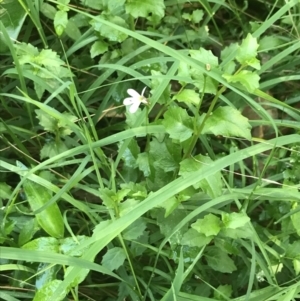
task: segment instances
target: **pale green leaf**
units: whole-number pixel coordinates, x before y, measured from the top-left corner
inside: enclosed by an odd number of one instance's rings
[[[180,162],[180,168],[179,175],[182,175],[184,177],[188,176],[191,172],[200,171],[207,168],[207,166],[213,164],[213,161],[207,156],[198,155],[192,158],[187,158]],[[216,172],[216,173],[210,176],[203,179],[198,183],[192,186],[196,189],[201,188],[205,193],[214,198],[220,196],[222,193],[222,187],[223,185],[222,180],[222,176],[220,172]]]
[[[81,33],[78,27],[78,26],[74,20],[70,20],[69,18],[67,25],[65,29],[65,33],[73,40],[75,41],[81,38]]]
[[[257,39],[253,37],[249,32],[246,38],[245,38],[239,48],[237,53],[236,60],[242,65],[250,66],[258,70],[260,69],[260,64],[258,60],[256,58],[257,54],[257,50],[259,46],[258,42],[257,44]]]
[[[0,192],[1,190],[0,196],[0,200],[9,199],[11,195],[12,191],[11,186],[10,186],[7,184],[3,182],[0,182]]]
[[[126,256],[125,252],[122,248],[118,247],[114,247],[114,248],[108,250],[104,256],[103,257],[102,261],[102,265],[111,271],[112,271],[119,268],[124,262],[126,258]]]
[[[297,211],[293,213],[290,217],[293,225],[299,237],[300,235],[300,207],[297,202],[294,202],[292,205],[292,210],[293,210]]]
[[[47,3],[43,2],[40,7],[40,12],[48,18],[52,20],[54,20],[55,15],[57,11],[57,9],[53,6]]]
[[[139,238],[144,232],[144,231],[146,228],[146,224],[143,218],[139,218],[123,231],[123,238],[127,240],[135,240]]]
[[[191,225],[191,227],[200,233],[204,234],[207,237],[211,236],[215,236],[220,232],[221,228],[221,223],[220,219],[216,216],[212,214],[207,214],[203,219],[199,219]]]
[[[35,218],[30,218],[21,229],[19,236],[18,241],[19,246],[21,246],[28,242],[32,239],[35,234],[39,229],[37,222]]]
[[[216,298],[218,300],[222,300],[226,301],[231,297],[232,293],[232,286],[227,284],[225,285],[219,285],[215,291],[214,292],[214,298]]]
[[[93,43],[90,50],[91,56],[93,59],[96,55],[97,56],[104,53],[108,50],[108,44],[103,41],[97,41]]]
[[[213,238],[214,237],[206,237],[204,234],[200,233],[194,229],[189,229],[188,231],[184,233],[184,234],[181,241],[181,245],[186,245],[192,247],[199,247],[199,248],[210,243]]]
[[[51,141],[46,143],[42,148],[40,152],[40,155],[41,159],[50,158],[60,154],[68,150],[68,148],[65,143],[61,140],[56,140],[58,141]]]
[[[203,48],[198,49],[200,50],[190,50],[189,52],[192,58],[196,60],[205,64],[208,64],[213,68],[218,66],[218,57],[214,56],[211,50],[207,50]]]
[[[227,228],[236,229],[242,227],[247,224],[250,220],[250,219],[245,213],[239,212],[241,213],[234,212],[232,213],[222,213],[222,221],[226,229]]]
[[[68,15],[66,11],[62,11],[60,10],[56,12],[54,19],[54,25],[55,31],[58,36],[61,36],[63,33],[67,25],[68,21]]]
[[[62,282],[62,280],[54,280],[50,282],[49,282],[41,288],[40,289],[36,291],[33,301],[46,301],[51,300],[53,294],[60,286]],[[64,300],[68,293],[68,290],[66,289],[62,290],[60,290],[60,292],[56,299],[58,301]]]
[[[181,160],[181,149],[180,145],[176,144],[175,144],[171,141],[172,140],[167,138],[160,142],[159,140],[154,138],[150,143],[149,157],[150,157],[151,162],[153,162],[153,167],[156,169],[161,169],[165,171],[166,172],[174,171],[178,169],[179,167],[179,163]]]
[[[59,240],[53,237],[42,237],[38,238],[29,242],[22,246],[22,249],[32,250],[41,251],[47,251],[57,253],[59,253]]]
[[[127,37],[127,34],[124,33],[107,25],[103,24],[100,20],[103,19],[112,23],[116,25],[120,26],[124,28],[128,28],[128,24],[122,18],[118,16],[108,15],[100,15],[102,16],[98,16],[99,20],[95,19],[94,19],[90,22],[94,29],[99,32],[101,36],[108,39],[109,41],[114,42],[120,42],[124,41]]]
[[[253,72],[246,70],[242,70],[242,71],[234,75],[226,74],[221,75],[230,83],[230,82],[235,83],[239,83],[244,86],[247,90],[250,93],[259,88],[259,82],[260,78],[259,75]]]
[[[197,9],[193,11],[192,16],[192,22],[195,23],[199,23],[203,18],[204,14],[203,10],[202,10]]]
[[[83,255],[87,248],[77,250],[80,245],[85,243],[86,242],[90,239],[90,237],[83,235],[79,235],[75,237],[77,238],[69,237],[59,240],[59,249],[61,254],[65,254],[74,257],[74,256],[79,257]]]
[[[35,111],[39,120],[39,124],[43,127],[44,130],[52,132],[55,132],[57,124],[57,120],[50,115],[43,111],[39,109],[36,109]]]
[[[222,273],[232,273],[232,272],[237,270],[237,269],[232,259],[222,250],[216,247],[212,246],[213,247],[207,247],[205,257],[207,261],[208,266],[210,266],[213,270],[218,271]]]
[[[251,126],[248,121],[248,119],[241,114],[240,111],[228,106],[224,107],[220,107],[215,110],[208,118],[204,126],[202,134],[207,134],[222,135],[228,137],[234,136],[239,137],[243,137],[250,140],[251,138]]]
[[[172,106],[174,107],[169,107],[165,114],[164,115],[163,125],[164,125],[171,138],[178,140],[181,142],[186,140],[190,137],[192,136],[193,130],[193,124],[192,119],[187,113],[185,109],[178,107],[176,107]]]
[[[151,14],[152,16],[152,14],[156,16],[160,19],[164,16],[165,5],[163,0],[142,0],[144,1],[136,0],[128,0],[125,5],[126,11],[129,14],[135,18],[143,17],[146,18]]]
[[[179,100],[177,101],[182,102],[190,104],[198,105],[200,101],[199,93],[198,93],[191,89],[184,89],[179,92],[179,93],[174,96],[174,99]]]
[[[300,260],[294,259],[293,261],[293,265],[296,277],[297,276],[300,274]]]
[[[165,209],[165,217],[169,216],[178,206],[180,204],[180,200],[177,197],[173,196],[165,201],[159,206],[162,207]]]

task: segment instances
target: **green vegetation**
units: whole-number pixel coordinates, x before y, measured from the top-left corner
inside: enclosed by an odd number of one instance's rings
[[[300,300],[300,92],[300,33],[300,0],[191,0],[59,0],[1,0],[0,5],[0,178],[0,299],[10,301],[26,300],[43,301],[75,300],[79,301],[157,301],[210,301],[223,300],[246,301],[285,301]]]

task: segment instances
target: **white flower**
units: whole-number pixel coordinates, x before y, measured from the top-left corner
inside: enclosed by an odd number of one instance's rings
[[[130,106],[129,111],[131,113],[135,113],[138,109],[141,103],[148,104],[148,103],[147,99],[143,96],[146,89],[146,87],[145,87],[142,92],[142,94],[140,94],[136,91],[133,89],[128,89],[127,92],[131,97],[125,98],[123,102],[124,105],[126,106]]]

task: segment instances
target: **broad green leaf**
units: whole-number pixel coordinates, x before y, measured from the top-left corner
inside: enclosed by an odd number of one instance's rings
[[[200,233],[204,234],[206,237],[215,236],[220,232],[221,228],[221,223],[220,219],[216,216],[212,214],[207,214],[203,219],[199,219],[191,225],[191,227]]]
[[[213,235],[212,237],[208,237],[201,233],[200,233],[194,229],[189,229],[189,230],[185,232],[181,240],[181,245],[186,245],[192,247],[202,247],[210,243],[213,238]]]
[[[179,100],[177,101],[182,102],[190,104],[198,105],[200,102],[200,100],[199,93],[198,93],[191,89],[184,89],[179,92],[179,93],[174,96],[174,99]]]
[[[125,165],[132,168],[136,168],[138,166],[137,164],[137,160],[138,156],[140,153],[140,148],[138,145],[136,140],[134,139],[132,139],[122,154],[122,160],[123,160]],[[123,142],[122,142],[118,145],[119,149],[122,147]]]
[[[213,79],[212,78],[205,75],[197,69],[192,67],[191,66],[190,73],[194,81],[194,85],[198,88],[200,92],[215,94],[217,90],[218,83]],[[212,52],[203,48],[200,48],[200,50],[190,50],[189,52],[192,58],[193,58],[197,60],[206,65],[210,65],[210,69],[214,68],[218,66],[218,58],[212,54]]]
[[[93,236],[96,232],[97,233],[100,231],[105,231],[105,228],[109,226],[111,223],[112,225],[112,221],[110,220],[105,220],[107,221],[102,221],[97,225],[96,226],[93,230]]]
[[[259,88],[259,82],[260,78],[259,75],[253,72],[246,70],[242,70],[242,71],[234,75],[226,74],[221,75],[230,83],[239,83],[244,86],[247,90],[247,91],[251,93],[255,91],[255,90]]]
[[[290,244],[287,244],[286,249],[285,247],[286,251],[285,256],[286,254],[287,258],[296,259],[300,261],[300,252],[299,254],[300,246],[300,240],[297,240]]]
[[[18,41],[18,36],[21,30],[27,14],[26,12],[18,0],[2,0],[0,3],[0,19],[3,24],[8,35],[12,41]],[[7,46],[3,37],[2,32],[0,35],[0,53],[7,51]]]
[[[129,212],[134,210],[135,208],[140,202],[134,199],[127,199],[126,201],[122,202],[119,206],[119,215],[122,216],[126,215]]]
[[[221,52],[221,57],[222,61],[224,61],[228,59],[230,56],[231,58],[232,53],[238,52],[236,51],[239,49],[239,45],[236,43],[231,43],[230,45],[225,47]]]
[[[114,247],[114,248],[108,250],[106,253],[103,257],[102,261],[102,265],[112,271],[119,268],[124,262],[126,258],[126,256],[125,252],[122,248],[118,247]]]
[[[178,107],[172,106],[174,107],[169,107],[165,114],[164,115],[163,125],[165,126],[167,132],[170,136],[172,138],[180,141],[181,142],[186,140],[190,137],[192,136],[193,130],[193,124],[192,117],[190,117],[187,113],[185,109]]]
[[[247,224],[250,220],[250,218],[245,214],[241,212],[242,213],[238,213],[235,212],[231,213],[222,213],[222,221],[225,227],[226,228],[235,229],[240,228]]]
[[[249,225],[247,224],[242,227],[236,228],[237,229],[227,228],[222,228],[221,232],[220,230],[220,235],[223,237],[228,237],[234,239],[244,238],[248,238],[253,237],[253,231]]]
[[[117,202],[117,198],[116,193],[111,190],[107,188],[99,188],[99,196],[105,206],[109,209],[115,209],[116,207]]]
[[[51,264],[45,263],[40,263],[38,266],[36,274],[37,274],[35,281],[35,286],[37,290],[39,290],[46,285],[56,279],[56,275],[60,267],[58,266],[52,266]]]
[[[200,248],[200,247],[185,245],[187,244],[183,245],[179,245],[174,248],[170,251],[171,253],[170,258],[177,264],[178,264],[180,260],[180,255],[182,251],[183,259],[184,263],[190,263],[194,261],[197,256],[198,256],[201,249]]]
[[[297,276],[300,274],[300,260],[294,259],[293,261],[293,265],[296,277]]]
[[[153,96],[156,92],[156,91],[161,89],[162,82],[166,81],[165,80],[163,77],[163,75],[160,71],[152,70],[151,71],[152,78],[151,81],[151,93]],[[171,86],[169,83],[161,95],[160,93],[160,98],[158,99],[158,103],[163,105],[164,104],[168,104],[170,101]]]
[[[51,236],[57,238],[62,238],[64,235],[64,223],[63,218],[57,203],[53,203],[40,212],[35,215],[38,222],[42,229],[46,232]],[[27,200],[31,208],[34,212],[38,210],[45,205],[52,197],[52,193],[47,189],[39,184],[25,178],[23,182],[23,188],[27,198]],[[27,171],[27,167],[23,164],[17,160],[17,166],[23,170]]]
[[[43,111],[39,109],[36,109],[35,111],[39,120],[39,124],[43,127],[44,130],[49,131],[53,133],[56,131],[57,127],[57,120],[50,115]]]
[[[23,245],[31,240],[35,234],[39,229],[37,222],[35,218],[30,218],[21,229],[18,240],[18,244],[19,246],[23,246]]]
[[[265,52],[271,51],[272,50],[278,47],[284,43],[284,39],[282,37],[278,36],[268,35],[270,36],[263,36],[259,41],[259,50]]]
[[[77,238],[69,237],[62,239],[59,240],[59,249],[60,253],[68,255],[73,257],[75,256],[79,257],[82,256],[82,255],[86,249],[80,249],[78,252],[77,248],[80,244],[84,243],[90,239],[88,236],[83,235],[79,235],[75,237]]]
[[[0,192],[1,190],[0,196],[0,200],[2,200],[9,199],[11,195],[12,191],[11,186],[10,186],[3,182],[0,182]]]
[[[78,27],[78,26],[75,21],[69,19],[67,25],[65,29],[65,32],[72,40],[77,41],[82,35]]]
[[[142,153],[138,154],[138,157],[136,162],[138,166],[139,170],[143,172],[144,177],[148,177],[150,174],[151,173],[149,163],[149,154],[147,153]]]
[[[191,75],[190,72],[190,66],[184,62],[182,61],[181,61],[178,68],[178,76],[186,78],[187,80],[186,82],[181,80],[180,82],[179,80],[180,86],[181,84],[184,88],[185,87],[187,83],[192,81]]]
[[[232,286],[227,284],[228,285],[219,285],[214,292],[214,298],[216,298],[218,300],[227,300],[231,297],[232,293]]]
[[[62,282],[61,280],[53,280],[38,290],[37,291],[33,300],[34,301],[46,301],[51,300],[53,293],[54,292],[55,292]],[[56,297],[56,300],[59,301],[64,300],[68,293],[67,289],[62,291],[61,290],[59,296]]]
[[[180,145],[172,143],[171,139],[167,138],[165,139],[161,142],[154,138],[150,143],[150,145],[149,156],[154,168],[157,169],[161,169],[165,171],[166,172],[174,171],[178,169],[179,167],[179,163],[181,159],[181,149]]]
[[[64,32],[65,28],[67,27],[68,19],[68,14],[66,11],[62,11],[60,10],[56,12],[54,19],[54,26],[56,34],[60,37]]]
[[[258,42],[257,44],[257,39],[253,37],[249,32],[247,36],[245,39],[244,39],[238,50],[237,54],[236,59],[241,65],[246,66],[250,66],[258,70],[260,69],[260,63],[258,59],[256,59],[257,54],[257,50],[259,46]]]
[[[71,121],[71,123],[75,123],[78,119],[77,117],[67,112],[63,112],[61,117],[63,118],[59,119],[58,120],[57,126],[59,130],[59,135],[62,137],[69,136],[73,131],[68,125]]]
[[[300,207],[297,202],[294,202],[292,205],[292,210],[296,210],[297,211],[290,216],[290,217],[293,225],[299,237],[300,235]]]
[[[107,7],[109,11],[113,13],[114,10],[119,9],[120,9],[121,6],[123,11],[123,8],[122,6],[125,4],[126,0],[117,0],[113,1],[109,0],[105,0],[107,1]]]
[[[131,197],[137,199],[144,200],[148,195],[147,190],[145,186],[145,183],[141,182],[142,183],[136,183],[130,182],[128,183],[124,183],[119,186],[123,189],[122,190],[127,190],[126,196]]]
[[[237,270],[237,269],[232,259],[222,250],[216,247],[212,246],[206,248],[206,252],[205,257],[207,261],[208,266],[210,266],[213,270],[218,271],[224,273],[232,273],[232,272]]]
[[[215,110],[208,118],[204,126],[202,134],[207,134],[222,135],[228,137],[234,136],[239,137],[243,137],[250,140],[251,138],[251,126],[248,121],[248,119],[241,114],[240,111],[228,106],[224,107],[220,107]]]
[[[131,243],[130,250],[133,257],[136,257],[142,255],[147,249],[147,245],[149,245],[149,232],[145,231],[144,231],[142,235],[138,237],[135,241]]]
[[[198,155],[192,158],[187,158],[180,162],[180,168],[179,175],[182,175],[184,177],[188,176],[191,172],[200,171],[208,166],[213,164],[213,161],[207,156]],[[201,188],[204,192],[213,198],[222,195],[222,189],[223,185],[222,180],[222,176],[220,172],[216,172],[216,173],[202,180],[198,183],[192,186],[196,189]]]
[[[68,11],[70,10],[68,6],[68,5],[70,2],[70,0],[59,0],[58,3],[57,8],[62,11]]]
[[[218,66],[218,57],[214,56],[211,50],[207,50],[203,48],[198,49],[200,50],[190,50],[189,52],[192,58],[196,60],[205,64],[208,64],[212,67],[210,68],[214,68]],[[195,70],[194,72],[196,72]]]
[[[192,20],[192,15],[188,13],[183,13],[182,15],[182,19],[190,21]]]
[[[195,23],[199,23],[203,18],[204,14],[203,10],[202,10],[197,9],[193,11],[192,16],[192,22]]]
[[[102,10],[105,9],[106,1],[104,0],[95,1],[93,0],[82,0],[80,1],[84,7],[85,6],[86,6],[90,8],[98,10]]]
[[[127,228],[123,231],[123,238],[127,240],[135,240],[139,238],[144,232],[144,231],[146,228],[146,224],[143,218],[139,218],[134,222]]]
[[[226,253],[235,255],[239,255],[240,251],[238,243],[237,245],[233,240],[228,240],[228,239],[223,237],[223,239],[219,234],[219,236],[214,238],[214,245],[219,248],[225,251],[226,251]]]
[[[58,139],[60,140],[47,142],[46,143],[42,148],[40,152],[40,155],[41,159],[50,158],[60,154],[68,150],[68,148],[65,143],[62,140]]]
[[[108,44],[103,41],[97,41],[93,43],[90,50],[91,56],[93,58],[101,54],[105,53],[108,49]]]
[[[127,35],[120,31],[112,28],[110,26],[106,25],[94,18],[90,23],[96,31],[100,33],[101,36],[108,39],[109,41],[114,42],[120,42],[124,41],[127,37]],[[122,18],[118,16],[108,15],[102,15],[97,18],[102,19],[103,19],[112,23],[120,26],[124,28],[128,28],[128,24]]]
[[[36,61],[38,60],[37,57],[39,54],[38,48],[33,46],[34,45],[23,43],[19,43],[21,44],[17,44],[14,46],[16,50],[16,55],[18,56],[19,62],[22,66],[23,65],[27,63],[30,63],[36,60]]]
[[[89,269],[85,269],[81,268],[79,273],[77,274],[76,275],[73,280],[70,284],[71,287],[76,287],[82,282],[83,282],[89,273],[90,271]],[[65,275],[65,279],[72,270],[72,266],[70,266],[66,268]]]
[[[40,7],[40,12],[48,18],[52,20],[54,20],[57,10],[56,8],[48,3],[43,2]]]
[[[22,249],[32,250],[43,251],[48,251],[56,253],[59,253],[59,240],[53,237],[41,237],[29,242],[22,246]]]
[[[156,16],[160,19],[164,16],[165,5],[163,0],[143,0],[142,2],[139,0],[128,0],[125,5],[126,11],[129,14],[135,18],[143,17],[146,18],[151,14],[152,16],[152,14]]]
[[[162,203],[163,204],[159,205],[165,209],[165,217],[169,216],[178,206],[180,204],[180,200],[177,197],[173,196],[174,197],[170,198]]]
[[[157,211],[157,222],[160,228],[161,232],[161,234],[168,238],[171,245],[177,245],[181,242],[183,234],[187,231],[188,227],[188,225],[183,226],[180,230],[175,233],[172,232],[174,232],[174,228],[177,224],[181,222],[183,218],[185,218],[187,214],[184,210],[176,210],[171,213],[168,217],[165,217],[164,212],[164,210],[159,208]],[[172,235],[171,237],[169,236]]]

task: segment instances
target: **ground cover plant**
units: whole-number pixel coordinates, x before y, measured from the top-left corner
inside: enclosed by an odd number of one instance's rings
[[[298,0],[254,0],[250,1],[222,0],[209,1],[157,0],[73,0],[50,1],[38,0],[1,0],[0,5],[0,220],[0,299],[10,301],[23,300],[46,301],[69,300],[139,300],[192,300],[279,301],[300,300],[300,185],[299,26],[300,4]]]

